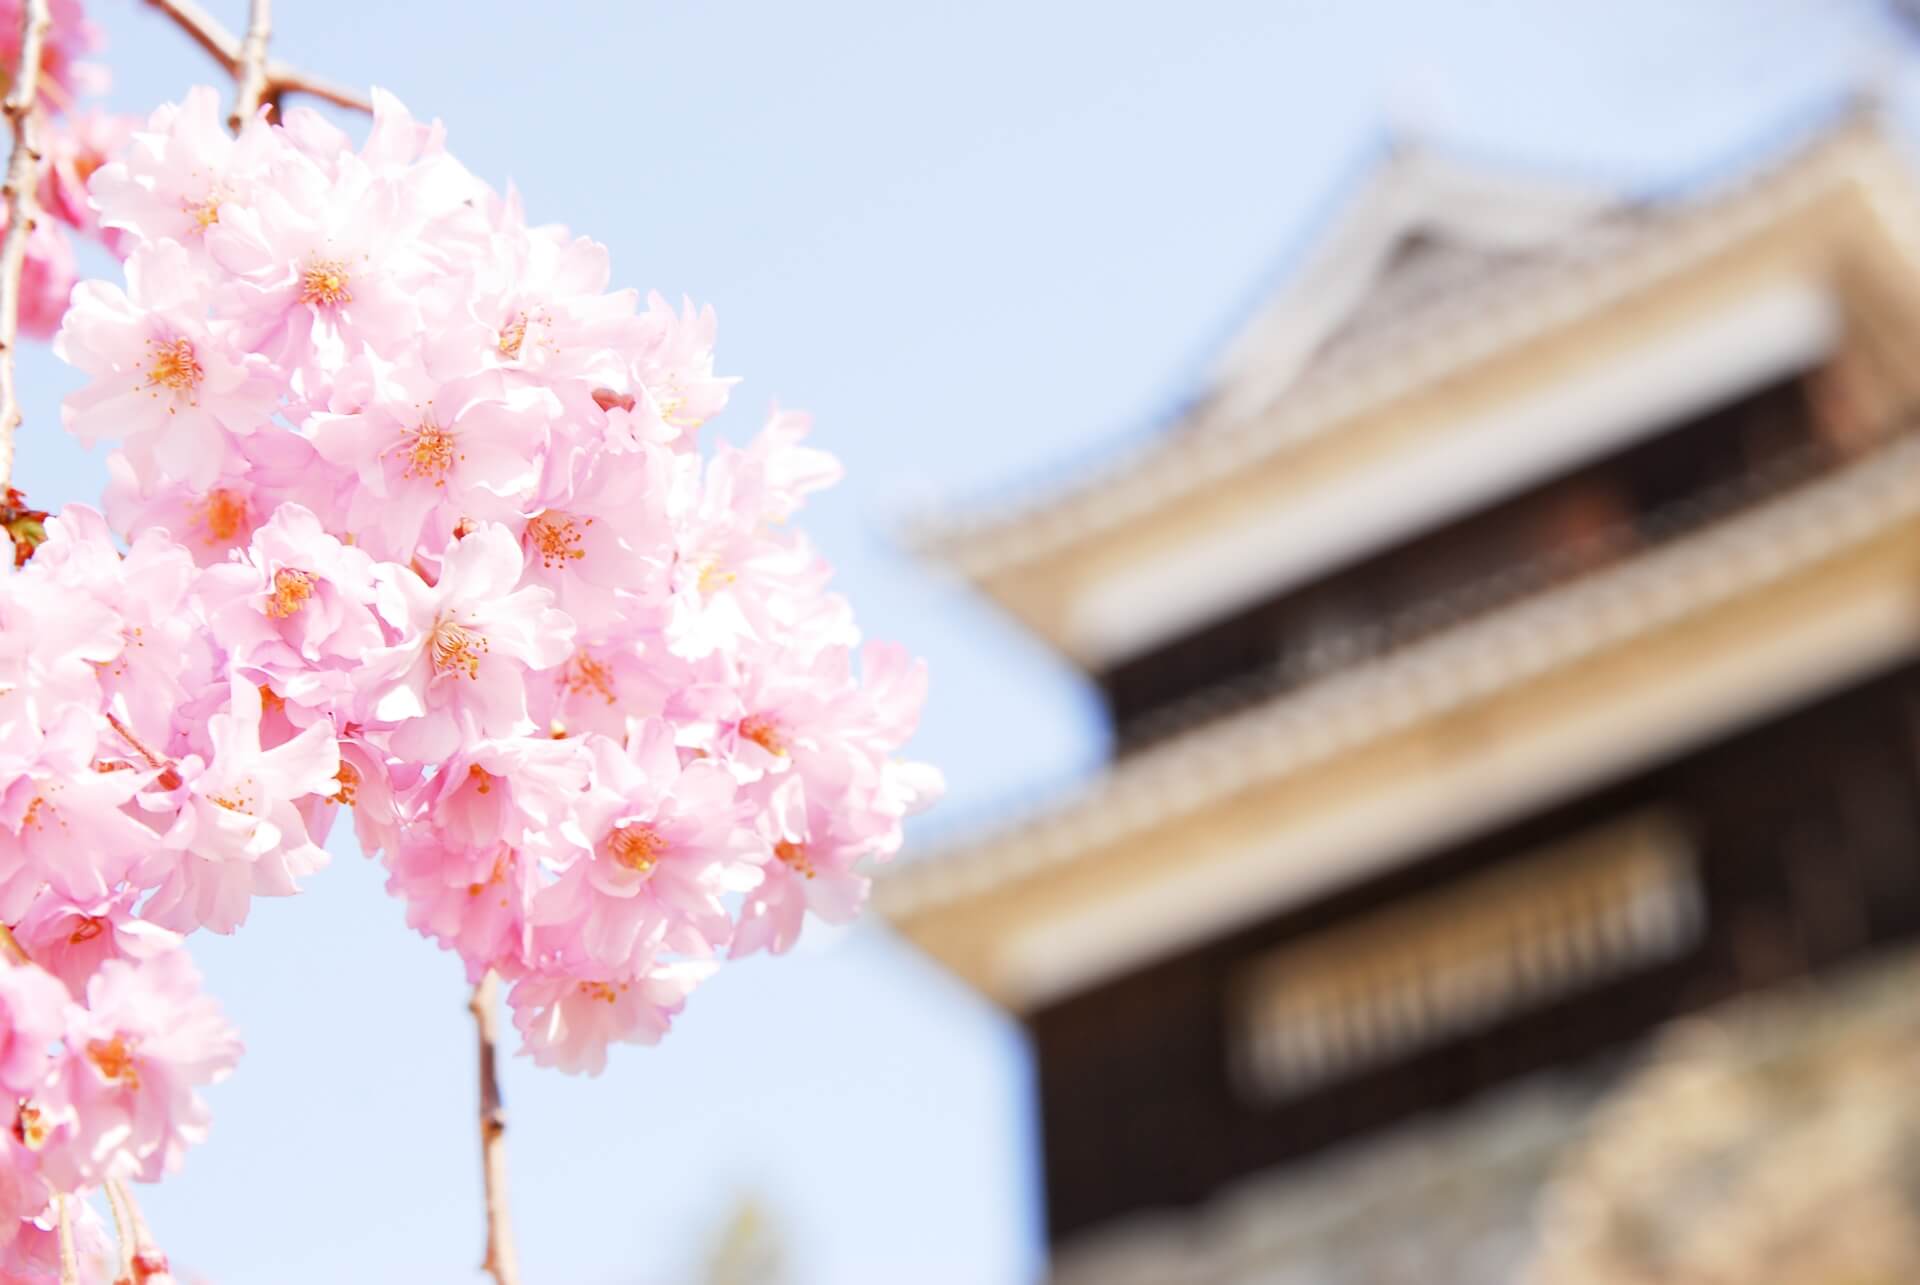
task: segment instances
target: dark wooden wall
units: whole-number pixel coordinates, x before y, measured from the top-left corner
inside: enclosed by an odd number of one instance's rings
[[[1727,506],[1749,501],[1823,465],[1839,448],[1818,433],[1801,380],[1793,379],[1760,389],[1514,497],[1327,574],[1115,666],[1099,678],[1123,753],[1181,724],[1184,704],[1203,700],[1235,681],[1261,694],[1274,692],[1633,552]]]
[[[1800,976],[1884,944],[1920,935],[1920,669],[1912,664],[1550,812],[1427,857],[1385,875],[1055,1004],[1029,1019],[1037,1060],[1050,1236],[1058,1240],[1133,1210],[1196,1203],[1225,1183],[1465,1098],[1519,1076],[1619,1047],[1663,1020],[1738,993]],[[1707,916],[1698,945],[1676,960],[1276,1104],[1252,1099],[1231,1074],[1233,987],[1249,961],[1284,943],[1430,891],[1622,816],[1652,807],[1678,816],[1696,841]]]

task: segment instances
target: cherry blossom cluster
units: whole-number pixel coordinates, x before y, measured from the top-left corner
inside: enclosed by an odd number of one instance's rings
[[[159,1179],[206,1130],[207,1111],[196,1090],[224,1076],[240,1053],[238,1039],[203,995],[179,936],[159,921],[192,922],[195,905],[245,906],[250,887],[263,884],[248,848],[273,845],[283,886],[321,860],[291,802],[264,806],[267,791],[307,793],[330,782],[338,757],[323,728],[262,752],[258,692],[242,684],[229,698],[222,665],[189,601],[200,572],[186,552],[157,532],[141,537],[123,558],[99,513],[76,506],[48,523],[48,537],[24,568],[0,578],[0,920],[8,925],[0,969],[0,1094],[10,1106],[0,1146],[0,1280],[54,1279],[54,1192],[81,1192],[109,1181]],[[81,1240],[104,1252],[105,1239],[83,1204]],[[301,833],[297,847],[267,833],[278,821]],[[162,762],[137,727],[178,756]]]
[[[316,863],[328,813],[347,805],[364,849],[381,854],[411,924],[461,956],[471,975],[501,974],[525,1049],[538,1063],[598,1071],[610,1042],[652,1042],[718,959],[792,946],[807,912],[838,922],[857,912],[868,886],[856,863],[898,850],[903,818],[938,793],[937,773],[894,757],[916,722],[925,675],[899,648],[861,644],[848,603],[828,591],[829,567],[787,519],[839,469],[804,443],[806,417],[777,411],[751,444],[702,450],[698,429],[724,406],[732,382],[713,373],[711,315],[609,289],[605,248],[525,221],[519,202],[482,184],[390,96],[381,95],[362,147],[311,111],[227,134],[210,90],[155,114],[89,185],[98,221],[125,244],[126,284],[82,283],[55,345],[91,382],[66,403],[67,427],[84,441],[117,440],[106,514],[136,548],[196,562],[187,615],[205,635],[166,644],[169,659],[198,669],[141,685],[130,727],[164,768],[126,800],[179,855],[139,867],[140,917],[175,931],[234,929],[252,896],[284,894]]]
[[[71,233],[102,239],[112,249],[118,240],[103,233],[85,195],[89,177],[124,140],[136,121],[80,105],[86,97],[104,92],[107,82],[105,68],[84,58],[100,44],[98,29],[87,20],[79,0],[49,0],[52,23],[44,50],[37,98],[47,155],[37,196],[40,209],[53,217],[38,220],[29,237],[20,291],[20,321],[23,332],[37,338],[50,338],[59,325],[78,275]],[[0,0],[0,67],[10,69],[19,65],[22,0]],[[6,226],[5,209],[0,207],[0,230]]]
[[[256,897],[289,895],[327,860],[321,843],[343,809],[415,928],[460,956],[471,978],[502,976],[524,1051],[540,1064],[598,1072],[613,1042],[652,1043],[721,959],[792,947],[808,914],[845,922],[865,900],[860,862],[897,851],[903,818],[939,794],[938,773],[895,757],[917,721],[925,674],[897,647],[865,644],[821,557],[787,521],[839,468],[804,442],[806,417],[777,411],[747,446],[701,446],[699,428],[725,405],[732,381],[714,374],[712,314],[612,290],[603,247],[526,221],[517,198],[490,190],[387,95],[362,146],[311,111],[226,132],[212,90],[157,111],[85,184],[84,217],[125,255],[125,281],[76,287],[54,346],[88,381],[64,406],[67,428],[85,442],[117,441],[103,513],[73,505],[47,523],[47,540],[0,582],[0,1087],[14,1114],[0,1138],[0,1264],[27,1274],[50,1258],[53,1195],[162,1175],[207,1127],[199,1091],[233,1067],[240,1044],[199,988],[182,937],[239,928]],[[98,1240],[81,1205],[81,1252]]]

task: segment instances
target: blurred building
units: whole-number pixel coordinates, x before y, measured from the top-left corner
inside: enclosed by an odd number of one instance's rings
[[[1094,678],[1112,711],[1116,759],[1075,795],[974,841],[906,863],[881,885],[881,904],[907,936],[1025,1023],[1036,1058],[1049,1232],[1061,1281],[1481,1282],[1512,1279],[1541,1252],[1542,1200],[1662,1025],[1748,993],[1798,986],[1920,930],[1920,186],[1871,108],[1850,108],[1741,174],[1655,199],[1621,200],[1395,150],[1342,206],[1286,281],[1217,358],[1202,398],[1170,429],[1036,502],[929,532],[924,543]]]

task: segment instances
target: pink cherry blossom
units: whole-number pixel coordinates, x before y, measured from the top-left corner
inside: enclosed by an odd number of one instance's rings
[[[50,1070],[52,1049],[63,1035],[70,1001],[66,990],[56,978],[32,964],[0,961],[0,1088],[16,1097],[32,1095],[42,1086]]]
[[[127,145],[96,172],[88,188],[102,226],[124,233],[137,244],[166,241],[194,243],[219,221],[223,207],[248,198],[272,143],[263,125],[250,124],[237,139],[227,132],[219,94],[208,86],[191,89],[181,103],[164,105],[131,131]]]
[[[367,680],[374,693],[372,717],[398,725],[390,742],[397,753],[425,759],[447,758],[464,738],[520,735],[529,732],[525,689],[526,673],[561,663],[572,648],[573,622],[552,607],[549,590],[520,584],[524,564],[518,543],[504,527],[489,524],[455,541],[446,552],[438,582],[430,585],[408,568],[385,563],[377,571],[379,612],[401,641],[366,658]]]
[[[683,767],[671,724],[653,718],[635,726],[625,747],[600,737],[594,743],[594,787],[575,805],[572,835],[588,852],[541,893],[534,909],[541,944],[552,954],[580,953],[601,969],[617,971],[626,961],[651,958],[661,950],[699,956],[721,948],[732,930],[724,896],[755,886],[761,874],[750,858],[750,840],[740,829],[734,776],[721,765],[696,759]]]
[[[88,444],[117,435],[140,475],[167,475],[201,486],[211,482],[240,448],[237,440],[264,426],[274,410],[274,387],[262,361],[252,354],[234,352],[198,306],[196,268],[184,246],[165,241],[139,250],[128,261],[129,292],[99,281],[80,285],[54,344],[56,353],[97,381],[68,399],[65,409],[67,429]]]
[[[315,415],[312,440],[322,458],[359,479],[346,504],[345,520],[370,551],[403,561],[424,541],[436,551],[462,522],[510,520],[517,512],[516,498],[530,491],[538,478],[537,456],[546,444],[559,413],[558,401],[542,389],[510,387],[497,376],[479,375],[425,391],[418,383],[383,386],[365,408],[348,414]]]
[[[701,960],[658,965],[635,977],[616,981],[581,980],[573,977],[537,976],[518,981],[508,994],[513,1020],[524,1040],[524,1050],[536,1064],[576,1073],[597,1074],[605,1068],[608,1047],[614,1043],[652,1045],[663,1037],[697,983],[711,974],[712,965]]]
[[[22,918],[43,886],[72,899],[93,900],[106,896],[141,858],[157,849],[156,836],[125,808],[147,781],[147,774],[129,765],[117,770],[96,770],[96,731],[82,709],[69,705],[44,729],[14,724],[0,750],[0,920],[11,922]]]
[[[171,1169],[206,1127],[196,1089],[226,1073],[239,1049],[184,962],[183,934],[235,931],[257,897],[289,895],[326,861],[321,843],[343,809],[416,930],[459,956],[470,978],[504,977],[524,1051],[542,1066],[598,1072],[614,1043],[652,1044],[722,959],[792,947],[810,918],[845,923],[866,899],[867,865],[899,850],[905,817],[938,796],[938,773],[898,758],[925,697],[924,672],[899,649],[861,643],[851,604],[830,590],[831,568],[792,520],[841,470],[808,442],[808,417],[777,410],[745,448],[701,441],[735,383],[715,370],[713,312],[615,288],[606,249],[561,229],[528,227],[518,195],[490,192],[447,151],[444,134],[382,93],[364,144],[310,111],[223,130],[218,95],[199,91],[128,130],[107,118],[77,120],[43,189],[57,218],[126,252],[123,281],[78,287],[56,343],[86,382],[63,408],[69,429],[87,443],[115,439],[105,517],[77,506],[56,518],[34,559],[0,586],[0,916],[34,964],[19,971],[23,1037],[14,1137],[0,1136],[1,1263],[44,1254],[47,1195]]]
[[[87,903],[44,894],[12,930],[19,943],[33,962],[63,983],[74,998],[83,1000],[89,979],[109,959],[145,960],[179,947],[181,937],[135,914],[138,889],[126,888],[109,898]]]
[[[133,120],[94,109],[61,120],[49,138],[46,177],[41,193],[41,205],[62,222],[79,231],[98,234],[100,229],[97,211],[88,191],[93,176],[126,146],[138,124]],[[105,238],[109,246],[119,250],[125,239],[110,231]]]
[[[53,336],[59,329],[77,280],[76,262],[70,239],[55,224],[46,221],[30,230],[20,284],[20,324],[23,332],[34,338],[45,339]],[[7,224],[4,212],[0,210],[0,230]]]
[[[101,44],[98,30],[87,18],[80,0],[50,0],[49,13],[51,23],[42,57],[42,102],[57,111],[64,101],[77,94],[102,91],[102,70],[79,61]],[[21,0],[7,0],[0,4],[0,64],[10,68],[18,65],[21,33]]]
[[[866,899],[867,865],[899,851],[904,818],[939,795],[938,773],[899,757],[925,696],[925,673],[898,648],[861,644],[852,606],[830,590],[831,568],[792,519],[841,468],[807,441],[809,418],[777,409],[745,447],[704,441],[737,381],[716,371],[714,312],[618,285],[607,248],[559,227],[530,227],[518,193],[491,191],[448,151],[445,130],[378,90],[363,143],[315,111],[259,111],[229,134],[219,92],[201,88],[135,122],[73,103],[102,81],[80,60],[95,41],[77,0],[55,0],[38,107],[46,157],[18,300],[24,332],[46,335],[80,378],[62,420],[82,444],[112,443],[103,514],[76,504],[53,518],[29,562],[0,576],[0,1084],[0,1282],[60,1280],[56,1209],[66,1208],[83,1279],[116,1279],[122,1266],[87,1199],[103,1183],[171,1172],[209,1125],[200,1089],[230,1072],[241,1050],[187,957],[192,932],[235,932],[258,897],[289,895],[326,863],[324,840],[344,809],[413,928],[459,956],[470,978],[503,977],[524,1053],[543,1066],[598,1073],[614,1043],[653,1044],[722,959],[792,947],[809,918],[845,923]],[[74,236],[90,237],[122,261],[114,280],[75,281]],[[0,0],[0,59],[18,56],[20,0]],[[136,1281],[166,1282],[164,1261],[136,1254]]]
[[[85,1006],[71,1008],[65,1059],[57,1081],[79,1120],[73,1137],[49,1151],[48,1169],[59,1178],[84,1181],[117,1176],[152,1181],[180,1165],[186,1147],[204,1138],[211,1116],[197,1090],[225,1078],[239,1058],[242,1045],[212,1000],[199,993],[199,976],[184,951],[175,950],[142,961],[110,960],[90,979]]]
[[[856,862],[871,851],[875,835],[860,829],[846,829],[850,818],[819,801],[810,805],[803,781],[788,776],[772,787],[761,822],[769,853],[763,879],[747,898],[730,950],[737,956],[764,950],[782,954],[796,943],[808,911],[830,924],[851,921],[865,900],[870,880],[855,870]]]
[[[221,639],[233,667],[298,707],[348,715],[355,705],[355,669],[387,640],[373,606],[375,594],[373,558],[325,531],[312,511],[290,503],[281,505],[267,523],[255,530],[245,552],[207,570],[198,581],[212,631]]]
[[[165,870],[143,913],[154,922],[181,932],[200,926],[216,932],[231,932],[244,920],[251,896],[288,896],[298,890],[298,880],[325,865],[326,853],[312,842],[294,801],[309,795],[331,796],[338,791],[339,752],[329,726],[319,722],[272,749],[262,749],[260,737],[262,702],[259,690],[239,677],[231,681],[229,710],[209,719],[210,760],[192,754],[179,764],[185,803],[166,839],[169,851],[147,863],[147,870]]]
[[[471,980],[478,981],[490,969],[511,977],[522,974],[533,949],[530,908],[541,878],[537,862],[525,852],[505,843],[450,849],[429,831],[423,830],[399,839],[388,849],[389,891],[405,902],[407,925],[462,957]]]

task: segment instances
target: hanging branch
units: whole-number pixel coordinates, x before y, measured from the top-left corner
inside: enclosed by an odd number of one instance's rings
[[[243,43],[194,0],[146,0],[147,4],[173,21],[227,73],[238,81],[244,62]],[[303,94],[346,109],[371,114],[371,100],[363,93],[281,62],[264,60],[264,79],[253,105],[263,102],[276,106],[288,94]],[[265,59],[263,38],[261,58]],[[249,40],[254,33],[250,23]]]
[[[130,1190],[119,1180],[111,1179],[105,1184],[109,1201],[114,1205],[116,1224],[120,1225],[124,1215],[125,1223],[121,1228],[123,1256],[128,1269],[127,1280],[136,1284],[170,1276],[166,1255],[157,1246],[137,1201]]]
[[[487,1227],[486,1248],[482,1268],[492,1276],[496,1285],[518,1285],[519,1277],[508,1204],[505,1140],[506,1118],[499,1086],[496,1061],[498,975],[490,970],[473,989],[469,1007],[475,1021],[478,1039],[480,1098],[479,1124],[482,1152]]]
[[[281,63],[270,62],[267,69],[265,101],[277,104],[285,95],[298,93],[350,110],[370,115],[372,111],[371,101],[366,95],[350,88]]]
[[[271,0],[251,0],[248,30],[240,51],[235,75],[236,97],[228,122],[230,128],[237,134],[258,110],[267,92],[267,48],[271,33]]]
[[[114,730],[147,764],[159,774],[155,779],[162,789],[168,790],[177,789],[181,783],[181,778],[174,763],[155,754],[109,709],[105,714],[106,720]]]
[[[0,240],[0,495],[10,486],[16,433],[23,419],[18,393],[15,358],[19,323],[21,286],[28,240],[38,215],[37,194],[42,154],[38,140],[38,117],[35,109],[45,40],[52,22],[48,0],[26,0],[22,7],[20,57],[3,106],[12,137],[12,148],[3,189],[7,222],[4,240]]]
[[[56,1194],[54,1198],[57,1223],[57,1239],[60,1285],[80,1285],[78,1261],[72,1226],[71,1200],[67,1194]]]
[[[103,1185],[115,1230],[115,1236],[120,1258],[120,1276],[116,1279],[130,1282],[135,1279],[135,1236],[133,1226],[122,1199],[118,1183],[110,1178]]]
[[[238,61],[238,45],[220,23],[192,0],[146,0],[150,5],[170,17],[231,76]]]
[[[265,103],[276,117],[284,96],[300,92],[344,108],[371,114],[372,106],[367,96],[268,58],[272,29],[271,0],[251,0],[248,29],[241,42],[193,0],[146,0],[185,31],[235,81],[235,99],[227,124],[237,134]],[[499,1285],[519,1285],[506,1202],[504,1115],[497,1080],[495,1006],[498,978],[490,972],[475,989],[470,1006],[476,1021],[480,1050],[481,1132],[488,1233],[484,1267]],[[164,1272],[165,1260],[154,1245],[130,1192],[118,1191],[134,1229],[134,1266]],[[151,767],[170,774],[173,766],[162,761],[109,712],[108,721]],[[27,0],[44,6],[48,0]]]

